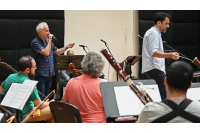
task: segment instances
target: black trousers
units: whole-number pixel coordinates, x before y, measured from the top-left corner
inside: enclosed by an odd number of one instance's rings
[[[156,83],[158,86],[160,92],[161,98],[162,100],[166,99],[166,91],[164,83],[165,76],[164,72],[157,69],[153,69],[145,73],[148,77],[148,78],[153,79],[157,82]]]

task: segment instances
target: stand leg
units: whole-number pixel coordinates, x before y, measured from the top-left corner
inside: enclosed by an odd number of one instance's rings
[[[131,67],[131,62],[130,64],[130,78],[132,81],[131,76],[131,72],[132,74]]]

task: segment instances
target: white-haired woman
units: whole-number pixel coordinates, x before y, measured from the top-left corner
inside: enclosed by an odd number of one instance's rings
[[[106,121],[104,109],[102,99],[100,88],[100,83],[102,82],[99,78],[102,72],[105,63],[100,55],[94,52],[88,52],[83,59],[81,63],[82,71],[83,71],[83,75],[74,78],[69,81],[66,87],[62,100],[62,102],[69,103],[74,105],[79,109],[83,123],[105,123]]]

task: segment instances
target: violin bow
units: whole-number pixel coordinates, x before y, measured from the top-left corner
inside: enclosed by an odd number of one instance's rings
[[[54,95],[55,94],[55,90],[53,90],[41,103],[28,114],[21,123],[25,123],[36,110],[45,102],[48,102],[50,97]]]

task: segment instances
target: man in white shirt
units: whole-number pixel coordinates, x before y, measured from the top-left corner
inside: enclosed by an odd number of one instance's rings
[[[160,91],[161,99],[165,99],[166,97],[166,92],[164,83],[165,73],[165,59],[163,58],[171,58],[175,60],[177,60],[179,59],[179,55],[177,52],[171,53],[164,53],[163,44],[163,42],[161,36],[161,32],[163,32],[165,33],[169,27],[170,19],[171,19],[170,15],[166,13],[158,12],[155,17],[154,20],[154,24],[156,24],[152,27],[145,33],[143,41],[142,52],[142,73],[145,73],[150,79],[154,79],[156,82]]]

